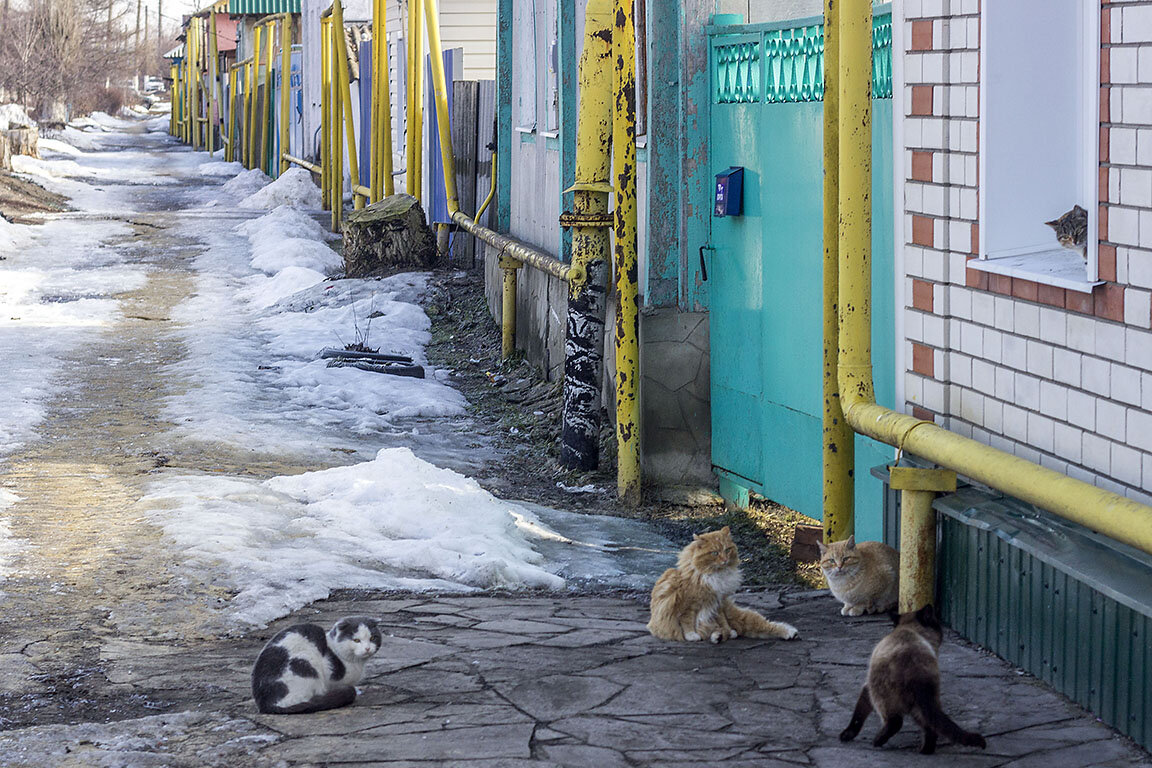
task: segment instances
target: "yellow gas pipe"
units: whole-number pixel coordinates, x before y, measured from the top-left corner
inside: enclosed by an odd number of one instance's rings
[[[870,190],[871,186],[871,4],[866,0],[841,1],[839,86],[840,264],[838,287],[839,346],[838,379],[843,414],[855,431],[952,470],[999,491],[1032,504],[1152,555],[1152,507],[1082,482],[920,420],[878,405],[874,396],[871,356]],[[933,595],[934,564],[912,554],[923,551],[902,533],[900,610],[913,610],[924,596]],[[921,514],[929,523],[918,526],[921,538],[935,540],[935,525],[930,503]],[[923,488],[934,484],[931,478],[907,481]]]
[[[270,173],[271,169],[268,167],[269,157],[269,127],[273,86],[274,38],[274,21],[270,20],[265,23],[266,32],[264,97],[262,102],[260,134],[260,152],[257,167],[265,173]]]
[[[322,172],[321,177],[322,205],[325,210],[331,210],[331,142],[330,138],[332,109],[330,87],[329,46],[328,17],[321,18],[321,146],[320,151]]]
[[[424,7],[420,0],[410,0],[409,9],[409,57],[407,143],[406,184],[408,193],[420,200],[422,196],[423,103],[424,83],[423,48]],[[430,17],[428,24],[438,26],[438,17]]]
[[[338,28],[334,18],[329,17],[329,80],[331,100],[330,127],[331,152],[330,157],[330,179],[332,196],[331,219],[331,228],[333,232],[340,232],[342,223],[343,203],[343,159],[344,152],[341,125],[343,113],[342,94],[340,86],[340,57],[345,57],[342,25]]]
[[[823,304],[823,389],[822,439],[823,540],[828,543],[845,539],[854,533],[854,432],[842,414],[837,376],[838,335],[837,312],[838,247],[838,196],[839,14],[840,0],[825,0],[824,49],[825,86],[823,104],[824,177],[823,182],[824,227],[823,232],[823,290],[826,298]]]
[[[355,123],[351,101],[349,64],[343,19],[342,0],[333,0],[332,9],[333,13],[334,43],[339,92],[339,99],[343,107],[342,112],[348,150],[348,164],[353,195],[354,208],[358,209],[363,208],[365,199],[364,190],[359,181],[358,155],[354,127]]]
[[[280,45],[281,49],[280,82],[279,148],[280,154],[279,173],[283,174],[289,167],[289,162],[284,157],[290,153],[290,134],[289,129],[291,81],[290,73],[291,65],[292,29],[292,19],[290,15],[286,14],[281,17],[280,25]]]
[[[262,27],[258,24],[254,29],[254,46],[248,73],[248,91],[245,104],[246,111],[245,118],[245,166],[250,169],[258,166],[256,158],[257,147],[256,142],[256,91],[258,87],[259,69],[261,58],[261,45]]]
[[[390,70],[386,32],[387,0],[374,0],[372,49],[373,55],[372,119],[371,170],[371,200],[375,202],[394,193],[392,154],[393,150],[391,128]]]
[[[615,196],[614,222],[617,301],[615,330],[617,471],[618,497],[633,507],[640,502],[641,481],[639,375],[639,334],[636,173],[635,36],[632,0],[616,0],[613,32],[614,98],[612,141]]]

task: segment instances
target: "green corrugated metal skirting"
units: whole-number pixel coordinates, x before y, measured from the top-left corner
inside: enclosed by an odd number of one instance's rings
[[[1152,558],[1021,502],[971,487],[937,499],[935,506],[939,512],[938,603],[944,621],[961,634],[1034,674],[1146,748],[1152,747],[1152,571]]]
[[[282,13],[292,13],[299,14],[301,10],[301,0],[228,0],[227,13],[238,14],[268,15]]]

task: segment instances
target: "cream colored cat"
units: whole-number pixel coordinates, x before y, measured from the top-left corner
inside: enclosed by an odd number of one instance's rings
[[[817,543],[821,556],[820,565],[833,596],[843,603],[841,615],[856,616],[867,613],[881,613],[896,609],[898,598],[899,554],[895,549],[881,542],[868,541],[856,543],[854,535],[845,540],[827,545]]]
[[[652,635],[662,639],[680,641],[699,641],[706,638],[715,643],[741,636],[792,639],[797,636],[797,629],[785,623],[769,621],[754,611],[738,607],[732,602],[731,596],[741,584],[738,553],[727,525],[721,530],[694,536],[694,540],[681,551],[677,567],[666,570],[654,585],[651,597],[651,618],[647,626]]]

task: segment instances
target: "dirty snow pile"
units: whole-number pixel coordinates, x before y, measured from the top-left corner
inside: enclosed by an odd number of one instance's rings
[[[285,205],[302,208],[317,209],[321,207],[321,196],[320,191],[313,181],[311,172],[301,167],[292,167],[280,175],[276,180],[250,195],[240,202],[240,207],[247,209],[272,209]]]
[[[258,306],[267,307],[286,296],[309,287],[340,271],[344,265],[340,256],[326,244],[327,233],[314,219],[297,209],[283,204],[260,218],[242,223],[236,227],[236,231],[247,236],[252,246],[252,257],[250,265],[269,277],[255,276],[249,280],[249,298]]]
[[[36,122],[29,117],[22,107],[16,104],[9,103],[7,104],[0,104],[0,131],[5,131],[15,129],[36,127]]]
[[[223,569],[231,586],[239,591],[230,606],[234,620],[259,626],[341,588],[468,590],[493,587],[563,587],[564,580],[542,567],[543,557],[531,546],[519,522],[535,516],[517,504],[496,499],[471,479],[419,459],[407,448],[382,449],[373,461],[294,476],[279,476],[261,483],[238,478],[178,477],[158,483],[142,503],[159,508],[151,515],[194,565]]]

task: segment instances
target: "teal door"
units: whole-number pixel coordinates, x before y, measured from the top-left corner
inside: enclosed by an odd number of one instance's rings
[[[743,168],[743,215],[711,218],[710,300],[713,464],[726,492],[750,489],[814,518],[821,518],[822,308],[822,31],[820,18],[782,24],[715,28],[709,39],[711,66],[710,159],[714,173],[735,165]],[[873,165],[873,360],[877,399],[884,405],[894,406],[894,313],[890,14],[874,20]],[[856,437],[856,531],[862,539],[881,539],[882,488],[868,470],[892,458],[890,447]]]

